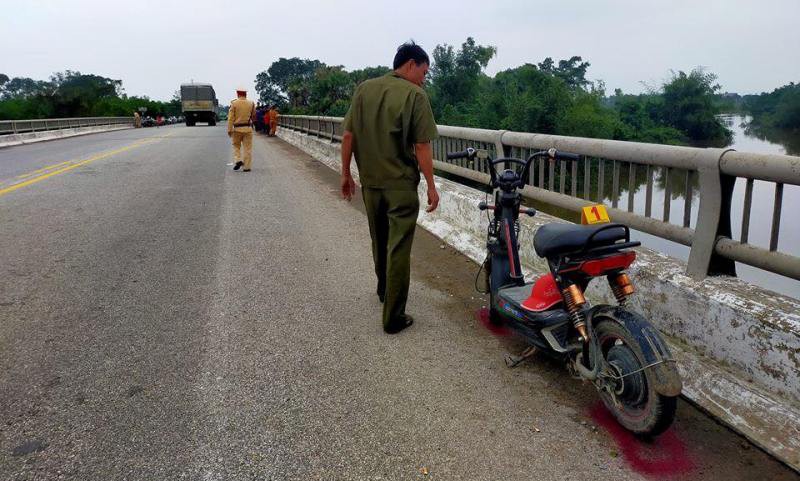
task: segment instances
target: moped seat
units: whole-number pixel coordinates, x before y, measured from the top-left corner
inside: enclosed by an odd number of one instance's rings
[[[538,229],[534,237],[534,247],[538,256],[546,258],[590,248],[610,245],[626,238],[626,228],[620,224],[608,224],[586,225],[553,223],[542,226]]]

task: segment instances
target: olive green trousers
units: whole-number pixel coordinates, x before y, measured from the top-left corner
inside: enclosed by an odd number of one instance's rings
[[[383,318],[384,329],[394,327],[405,321],[404,317],[410,282],[410,259],[413,240],[419,209],[419,198],[416,190],[393,190],[370,188],[364,187],[362,193],[368,219],[372,245],[373,260],[378,283],[377,294],[384,295]]]

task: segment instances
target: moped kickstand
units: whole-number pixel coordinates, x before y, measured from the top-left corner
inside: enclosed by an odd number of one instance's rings
[[[537,348],[533,346],[530,346],[527,348],[518,355],[513,355],[506,353],[504,357],[505,364],[509,368],[514,368],[527,359],[535,355],[537,351]]]

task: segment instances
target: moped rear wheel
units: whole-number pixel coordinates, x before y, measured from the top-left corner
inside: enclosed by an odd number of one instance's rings
[[[629,332],[618,323],[611,320],[600,320],[594,328],[607,368],[605,373],[617,379],[605,381],[604,386],[598,386],[601,399],[605,405],[623,427],[638,435],[653,436],[663,433],[674,421],[677,403],[677,396],[664,396],[655,391],[653,387],[655,383],[650,369],[642,369],[647,365],[639,347]]]

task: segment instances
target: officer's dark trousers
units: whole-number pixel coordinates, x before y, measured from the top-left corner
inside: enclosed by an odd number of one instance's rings
[[[405,191],[368,188],[361,188],[368,219],[372,245],[372,250],[376,276],[378,281],[378,293],[386,293],[383,309],[383,325],[385,329],[396,326],[403,322],[410,283],[410,258],[414,233],[419,209],[419,198],[416,190]]]

